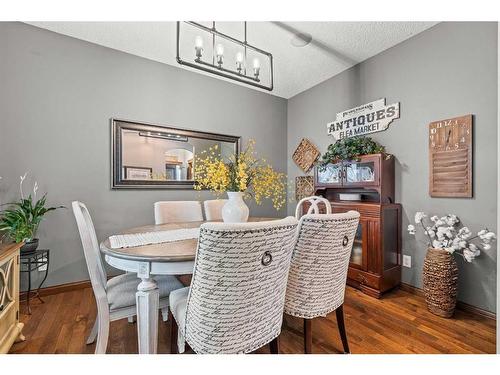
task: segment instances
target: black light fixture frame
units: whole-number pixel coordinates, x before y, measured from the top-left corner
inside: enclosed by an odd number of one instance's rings
[[[272,54],[247,43],[246,36],[246,22],[244,23],[245,27],[245,40],[242,41],[220,32],[216,30],[214,21],[211,28],[207,27],[198,23],[191,21],[183,21],[185,23],[202,30],[213,35],[213,39],[212,63],[206,62],[200,59],[195,59],[192,62],[181,59],[180,54],[180,27],[181,21],[177,21],[176,50],[176,59],[179,64],[187,66],[233,80],[269,91],[273,91],[273,58]],[[244,51],[244,60],[246,64],[247,52],[247,48],[266,56],[269,58],[270,70],[270,85],[265,85],[260,83],[260,79],[249,76],[246,75],[246,65],[242,74],[232,70],[217,66],[215,59],[215,38],[216,36],[230,41],[243,47]]]

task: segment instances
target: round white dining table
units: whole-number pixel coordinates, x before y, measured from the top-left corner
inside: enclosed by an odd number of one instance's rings
[[[198,239],[190,239],[154,244],[123,248],[111,248],[109,238],[100,244],[100,249],[104,253],[106,262],[110,265],[118,269],[136,274],[141,280],[137,288],[136,296],[138,340],[138,349],[140,354],[153,354],[157,352],[158,340],[158,324],[159,290],[153,275],[181,275],[192,274]],[[173,230],[187,228],[198,228],[205,222],[185,222],[183,223],[173,223],[158,225],[151,225],[133,228],[124,231],[119,234],[130,234]],[[249,221],[260,221],[273,220],[272,218],[250,217]]]

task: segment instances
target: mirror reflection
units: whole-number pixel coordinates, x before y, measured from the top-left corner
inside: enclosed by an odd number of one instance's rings
[[[114,166],[113,187],[128,186],[155,187],[155,185],[164,186],[170,184],[194,184],[194,164],[195,156],[216,146],[220,156],[229,156],[238,150],[239,137],[229,136],[148,125],[113,121],[115,140],[113,148],[114,152]]]

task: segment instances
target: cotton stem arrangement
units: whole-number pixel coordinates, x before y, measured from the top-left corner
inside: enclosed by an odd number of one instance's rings
[[[442,217],[434,216],[430,217],[422,211],[415,214],[415,225],[412,224],[408,225],[408,232],[412,235],[416,234],[417,228],[421,228],[428,241],[428,245],[438,249],[442,249],[452,254],[458,254],[470,263],[485,250],[491,249],[491,245],[496,239],[496,234],[490,231],[486,228],[482,229],[474,236],[469,228],[461,225],[460,219],[456,215],[450,214]]]

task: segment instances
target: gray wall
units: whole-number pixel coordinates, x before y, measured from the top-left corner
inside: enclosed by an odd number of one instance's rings
[[[245,143],[250,137],[256,140],[258,152],[282,172],[286,172],[286,100],[192,72],[158,63],[19,23],[0,23],[0,154],[0,201],[6,202],[17,198],[19,176],[26,171],[30,171],[28,187],[37,179],[41,192],[48,192],[48,204],[63,204],[70,208],[72,200],[81,200],[87,204],[92,214],[99,238],[102,239],[124,228],[153,223],[153,202],[160,200],[207,199],[211,194],[192,191],[111,191],[110,186],[110,117],[116,117],[242,136]],[[52,250],[51,271],[46,286],[88,279],[81,246],[72,212],[68,209],[50,214],[42,224],[39,235],[42,246]],[[251,205],[251,215],[283,216],[285,212],[276,212],[269,203],[257,208]]]
[[[465,224],[478,231],[483,224],[492,229],[496,228],[497,184],[497,23],[442,23],[290,99],[288,103],[288,171],[289,179],[301,174],[291,159],[291,155],[303,136],[310,139],[324,152],[333,139],[326,136],[326,124],[335,118],[336,113],[383,97],[387,98],[387,103],[400,102],[401,115],[399,120],[395,120],[387,131],[372,136],[386,147],[388,151],[396,156],[396,200],[403,205],[403,225],[405,229],[416,212],[421,210],[434,214],[456,213]],[[432,121],[462,115],[474,113],[474,199],[430,198],[428,194],[428,157],[427,124]],[[492,311],[496,311],[496,247],[482,254],[473,264],[465,264],[458,258],[460,270],[459,300]],[[408,236],[404,230],[403,253],[412,256],[412,269],[403,268],[403,281],[421,288],[421,272],[426,247]],[[289,213],[293,212],[294,206],[289,204]]]

